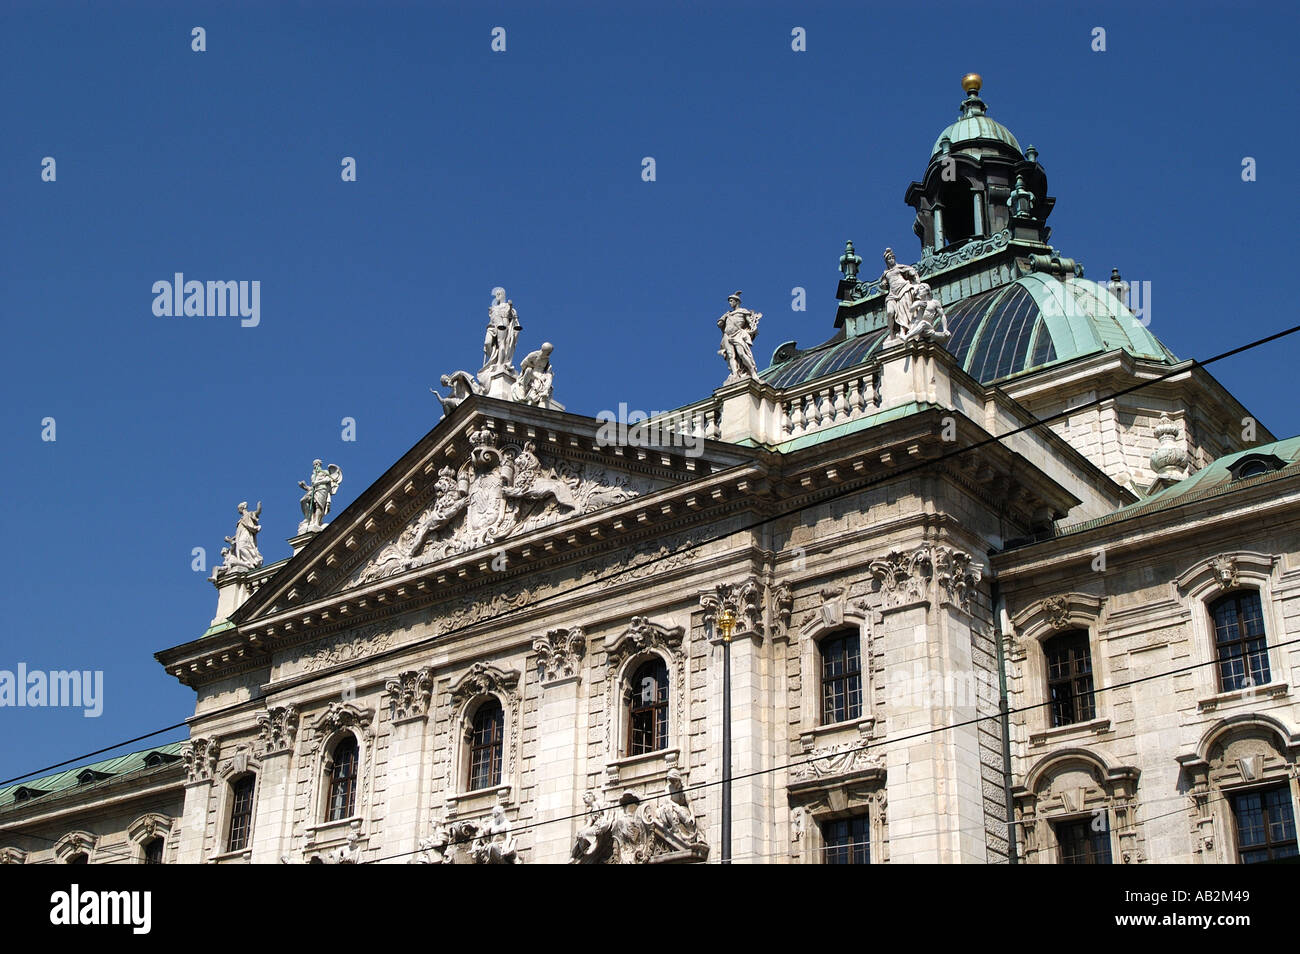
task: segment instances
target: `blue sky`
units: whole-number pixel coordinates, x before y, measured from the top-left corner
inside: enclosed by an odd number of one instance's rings
[[[734,288],[765,315],[756,350],[762,363],[783,340],[815,345],[831,334],[838,258],[848,237],[872,267],[884,245],[919,257],[903,192],[923,172],[934,138],[957,114],[962,73],[980,71],[990,114],[1039,151],[1055,197],[1052,243],[1100,280],[1117,264],[1127,279],[1152,282],[1151,329],[1180,357],[1206,357],[1293,323],[1296,121],[1292,46],[1300,19],[1292,5],[1175,3],[1088,5],[1002,3],[553,5],[7,3],[0,14],[0,301],[9,360],[0,382],[5,538],[0,564],[7,605],[0,668],[104,670],[104,711],[0,709],[0,779],[184,719],[194,695],[161,671],[152,652],[199,636],[215,612],[215,590],[190,565],[196,545],[216,558],[240,500],[264,501],[262,549],[269,563],[288,555],[300,491],[315,456],[343,467],[338,512],[440,419],[430,388],[445,371],[476,367],[491,287],[504,284],[522,316],[521,352],[555,342],[556,397],[574,411],[673,408],[704,396],[724,379],[714,322]],[[1289,395],[1297,347],[1289,340],[1215,366],[1212,372],[1280,437],[1300,432],[1300,415]],[[259,280],[262,322],[154,316],[152,285],[178,271],[195,280]],[[357,182],[340,181],[342,157],[356,157]],[[790,310],[792,287],[807,288],[808,311]],[[1241,181],[1242,157],[1257,159],[1258,182]],[[807,29],[807,52],[791,51],[793,27]],[[192,27],[205,28],[207,52],[191,51]],[[644,156],[656,158],[657,181],[641,180]],[[56,419],[57,441],[40,440],[44,417]],[[1108,50],[1092,52],[1091,31],[1104,27]],[[496,26],[506,28],[506,52],[489,49]],[[57,181],[40,180],[45,156],[55,157]],[[356,419],[356,442],[341,440],[343,417]]]

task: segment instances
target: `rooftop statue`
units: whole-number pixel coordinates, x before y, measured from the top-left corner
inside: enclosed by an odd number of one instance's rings
[[[337,491],[342,479],[341,469],[334,463],[323,469],[321,459],[315,459],[309,483],[299,480],[299,486],[307,492],[300,501],[303,518],[298,527],[298,533],[318,532],[324,528],[324,517],[328,514],[332,497]]]
[[[462,370],[458,370],[448,375],[443,375],[440,380],[443,387],[450,388],[452,393],[448,396],[443,396],[437,389],[430,388],[442,405],[444,416],[448,415],[466,399],[472,395],[484,393],[484,389],[472,375]]]
[[[888,333],[884,343],[885,348],[898,343],[907,335],[915,309],[916,293],[921,282],[918,272],[911,266],[898,264],[891,248],[886,248],[883,254],[886,268],[880,279],[881,287],[887,291],[886,310],[888,321]]]
[[[483,371],[498,369],[513,369],[513,356],[522,327],[512,302],[505,297],[506,293],[503,287],[497,286],[493,291],[494,300],[489,309],[489,319],[484,344],[484,358]]]
[[[517,372],[513,359],[522,327],[512,301],[506,299],[504,287],[495,287],[493,291],[494,300],[489,309],[489,319],[483,345],[484,364],[476,375],[460,370],[441,376],[441,385],[452,393],[444,395],[435,389],[430,389],[440,401],[445,417],[471,396],[478,395],[559,410],[565,409],[553,399],[554,369],[550,361],[554,346],[545,341],[539,349],[526,355]]]
[[[553,345],[549,342],[544,342],[539,350],[529,353],[520,363],[520,376],[513,388],[512,395],[514,400],[526,404],[545,407],[552,403],[554,370],[550,362]]]
[[[223,563],[215,568],[212,579],[216,582],[229,575],[249,572],[263,566],[263,557],[256,544],[256,537],[261,529],[259,519],[263,504],[259,501],[256,510],[249,512],[247,502],[241,502],[238,506],[239,517],[234,535],[223,538],[230,546],[222,549]]]
[[[902,340],[908,341],[918,338],[925,340],[945,341],[950,335],[946,322],[946,314],[940,302],[933,297],[930,286],[926,283],[921,283],[916,286],[916,299],[914,303],[911,322]]]
[[[730,373],[724,384],[729,384],[746,379],[757,379],[759,375],[754,358],[752,348],[758,333],[758,326],[762,314],[741,306],[741,292],[737,291],[727,298],[731,309],[717,320],[717,325],[722,332],[721,346],[718,353],[726,360]]]

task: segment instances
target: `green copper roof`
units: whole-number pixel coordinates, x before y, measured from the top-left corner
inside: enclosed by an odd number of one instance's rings
[[[945,137],[949,139],[952,149],[958,149],[960,145],[978,140],[990,140],[1008,145],[1020,153],[1022,151],[1016,138],[1005,126],[985,115],[975,115],[961,118],[944,129],[937,138],[932,149],[931,157],[941,152],[941,142]]]
[[[1191,502],[1220,496],[1265,483],[1293,478],[1300,473],[1300,436],[1261,445],[1217,458],[1201,470],[1185,479],[1162,489],[1143,500],[1122,508],[1111,514],[1074,525],[1062,527],[1058,535],[1072,534],[1173,508]],[[1281,468],[1252,476],[1233,477],[1232,467],[1241,459],[1253,455],[1278,458],[1282,464]]]
[[[1122,350],[1136,357],[1174,364],[1177,360],[1119,300],[1095,282],[1073,277],[1063,280],[1034,272],[991,290],[964,298],[946,306],[951,336],[945,344],[966,372],[986,384],[1097,353]],[[830,342],[763,371],[762,379],[777,387],[789,387],[871,359],[879,349],[887,332],[882,328],[860,335]]]
[[[28,780],[0,789],[0,812],[15,805],[17,792],[21,789],[29,789],[29,799],[44,798],[52,794],[108,781],[114,778],[158,767],[147,764],[146,759],[151,753],[159,753],[168,764],[177,760],[185,742],[176,742],[118,756],[99,762],[75,767],[55,774]],[[93,780],[88,783],[80,783],[78,777],[89,770]],[[97,775],[106,777],[93,779]]]

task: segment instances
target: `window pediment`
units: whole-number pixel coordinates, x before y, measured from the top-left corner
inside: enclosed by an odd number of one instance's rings
[[[313,726],[318,736],[323,738],[345,729],[355,729],[368,739],[373,733],[373,724],[374,710],[358,706],[352,703],[335,703],[329,704],[327,709],[315,719]]]
[[[453,704],[459,706],[482,694],[494,693],[506,698],[514,694],[519,682],[521,674],[518,670],[507,670],[482,662],[476,662],[453,682],[450,688]]]
[[[1016,632],[1024,639],[1033,641],[1043,639],[1058,631],[1077,626],[1086,627],[1095,622],[1100,616],[1104,598],[1081,592],[1070,592],[1038,600],[1011,618]]]
[[[629,626],[606,645],[607,655],[610,665],[618,665],[628,657],[647,650],[656,649],[666,652],[674,659],[679,659],[682,655],[682,646],[685,633],[684,626],[668,627],[655,623],[644,617],[637,616],[632,618]]]
[[[1277,555],[1250,551],[1225,551],[1211,557],[1198,561],[1172,582],[1177,595],[1193,598],[1204,595],[1208,591],[1227,591],[1238,587],[1247,581],[1257,582],[1268,578],[1280,559]]]

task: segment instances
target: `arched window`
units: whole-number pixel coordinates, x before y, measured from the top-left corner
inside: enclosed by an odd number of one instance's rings
[[[628,725],[627,755],[634,756],[662,750],[668,748],[668,725],[669,679],[667,666],[664,660],[657,656],[644,662],[633,672],[628,689],[630,698]]]
[[[496,786],[501,784],[504,729],[504,713],[500,702],[494,697],[481,704],[475,712],[470,729],[469,773],[468,788],[472,791]]]
[[[88,857],[85,853],[79,852],[68,857],[66,864],[88,864]]]
[[[1226,692],[1248,687],[1267,684],[1271,678],[1267,653],[1266,636],[1259,592],[1255,590],[1244,590],[1224,595],[1209,606],[1214,623],[1220,690]]]
[[[251,774],[246,774],[231,783],[229,796],[231,805],[226,850],[231,852],[242,851],[248,846],[253,816],[255,776]]]
[[[329,785],[327,822],[337,821],[351,817],[355,812],[356,795],[359,765],[359,747],[356,738],[349,734],[337,743],[333,751]]]
[[[1057,727],[1088,721],[1095,718],[1094,690],[1088,631],[1076,630],[1055,635],[1046,640],[1043,645],[1046,662],[1051,725]]]
[[[848,631],[840,634],[829,636],[821,640],[819,647],[821,659],[821,720],[823,724],[832,724],[860,718],[862,713],[862,682],[860,648],[860,639],[857,631]]]
[[[145,843],[143,847],[143,860],[145,864],[163,864],[163,857],[164,839],[161,837],[154,837]]]

